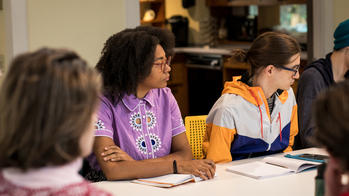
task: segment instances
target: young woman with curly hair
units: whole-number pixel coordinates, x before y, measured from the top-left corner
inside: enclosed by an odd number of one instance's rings
[[[170,89],[166,87],[170,76],[171,67],[169,61],[173,47],[169,44],[172,40],[166,40],[166,36],[160,36],[143,29],[138,28],[134,29],[127,29],[112,36],[107,40],[100,59],[96,67],[102,74],[104,83],[104,94],[99,112],[97,126],[95,134],[96,138],[94,148],[94,155],[89,156],[89,161],[94,170],[102,170],[107,180],[133,179],[151,177],[174,173],[191,174],[207,179],[213,178],[215,171],[215,164],[209,160],[192,160],[192,153],[186,137],[185,130],[178,105]],[[163,34],[165,30],[157,29],[158,33]]]

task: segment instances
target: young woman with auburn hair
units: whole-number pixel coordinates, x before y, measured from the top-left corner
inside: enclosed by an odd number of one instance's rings
[[[232,82],[226,82],[222,95],[216,102],[210,111],[207,118],[207,132],[204,139],[203,148],[206,158],[210,159],[218,163],[280,152],[284,152],[291,151],[294,141],[294,137],[298,133],[297,112],[297,107],[295,97],[291,86],[299,76],[298,70],[300,65],[300,47],[297,41],[293,38],[285,34],[274,32],[267,32],[257,37],[252,44],[248,51],[238,50],[234,50],[232,58],[237,61],[248,63],[251,67],[250,73],[242,76],[234,77]]]

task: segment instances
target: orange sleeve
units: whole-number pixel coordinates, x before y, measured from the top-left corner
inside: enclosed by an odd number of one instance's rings
[[[232,141],[234,140],[234,136],[236,133],[235,127],[234,129],[230,129],[223,127],[218,126],[211,123],[207,125],[207,129],[203,144],[203,151],[206,156],[206,158],[212,160],[216,163],[230,162],[232,159],[230,151]]]
[[[288,152],[293,150],[292,147],[294,143],[294,139],[295,137],[298,133],[298,122],[297,109],[297,105],[294,105],[293,107],[291,119],[290,132],[289,145],[284,151],[284,152]]]

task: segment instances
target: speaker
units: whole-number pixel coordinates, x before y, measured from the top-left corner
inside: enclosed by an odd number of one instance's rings
[[[191,7],[195,5],[195,0],[182,0],[182,6],[183,8],[187,8]]]
[[[172,31],[175,36],[175,46],[178,47],[183,47],[188,45],[188,20],[187,18],[180,15],[174,15],[168,19],[169,24],[171,25],[171,29]]]

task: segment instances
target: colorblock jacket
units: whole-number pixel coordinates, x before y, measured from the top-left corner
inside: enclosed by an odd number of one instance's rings
[[[297,106],[294,94],[292,88],[277,95],[275,99],[274,106],[272,113],[270,115],[268,104],[264,94],[260,87],[251,87],[239,80],[242,77],[238,76],[233,78],[232,82],[226,82],[222,95],[216,102],[209,113],[206,121],[207,125],[207,129],[203,144],[203,150],[207,159],[210,159],[217,163],[224,162],[257,156],[282,152],[292,151],[292,147],[294,142],[294,138],[298,132]]]

